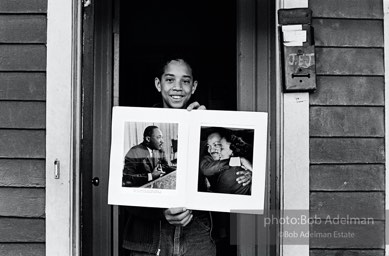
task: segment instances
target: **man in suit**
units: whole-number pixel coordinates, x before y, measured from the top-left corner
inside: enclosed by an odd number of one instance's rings
[[[169,166],[162,149],[163,142],[163,135],[161,130],[156,126],[149,126],[144,130],[143,137],[143,141],[142,143],[131,148],[125,156],[125,161],[122,180],[122,186],[127,187],[139,187],[168,173],[174,170],[174,168]]]

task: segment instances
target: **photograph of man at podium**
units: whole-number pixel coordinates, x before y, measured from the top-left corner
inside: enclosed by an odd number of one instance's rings
[[[164,135],[161,129],[155,125],[148,125],[143,132],[143,140],[142,142],[131,147],[125,156],[122,180],[122,187],[129,187],[159,188],[170,189],[175,189],[175,174],[170,174],[176,170],[176,167],[171,164],[166,157],[164,146],[165,146]],[[133,130],[133,134],[139,133],[139,126],[143,126],[139,124],[129,125],[129,129]],[[178,125],[172,124],[173,128]],[[133,140],[130,144],[134,144]]]

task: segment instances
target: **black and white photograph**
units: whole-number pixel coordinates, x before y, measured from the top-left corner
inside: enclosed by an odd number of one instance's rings
[[[176,189],[176,184],[177,150],[178,132],[178,124],[168,123],[154,123],[132,122],[126,122],[124,130],[124,151],[125,151],[122,183],[122,187],[160,188],[158,189]]]
[[[200,149],[198,191],[203,192],[234,194],[251,195],[251,181],[253,173],[253,153],[254,129],[247,129],[220,127],[201,127],[201,138]]]
[[[120,0],[0,0],[0,231],[0,255],[117,256],[290,256],[376,256],[389,256],[389,176],[387,172],[389,153],[389,0],[152,0],[142,1]]]
[[[163,110],[154,108],[120,107],[113,108],[109,174],[108,203],[115,205],[140,206],[147,206],[166,207],[170,205],[183,204],[185,187],[187,161],[184,154],[188,139],[188,131],[187,124],[183,118],[184,111]]]
[[[172,109],[142,108],[130,107],[113,107],[108,199],[109,204],[115,205],[164,207],[185,206],[189,209],[210,210],[225,212],[249,209],[255,201],[255,210],[263,210],[264,204],[267,137],[267,113],[253,112],[213,111],[192,111]]]

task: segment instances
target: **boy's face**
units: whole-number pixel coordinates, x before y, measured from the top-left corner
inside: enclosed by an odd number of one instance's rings
[[[171,60],[165,68],[164,72],[161,78],[155,78],[155,85],[157,89],[161,93],[163,101],[163,108],[185,108],[190,100],[191,96],[195,92],[197,85],[197,81],[194,82],[191,69],[183,60]]]

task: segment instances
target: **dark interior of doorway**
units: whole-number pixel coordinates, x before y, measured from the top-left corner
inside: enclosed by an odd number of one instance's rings
[[[189,58],[194,66],[195,76],[200,83],[193,99],[198,101],[209,109],[226,110],[236,110],[236,73],[237,67],[236,54],[236,0],[215,1],[201,0],[184,1],[176,0],[163,1],[159,0],[135,1],[121,0],[120,5],[120,56],[119,105],[126,106],[150,107],[160,101],[160,97],[154,86],[155,71],[161,58],[167,54],[182,55]]]
[[[119,106],[150,107],[160,102],[161,98],[154,86],[155,71],[162,58],[167,55],[180,55],[189,59],[193,67],[196,79],[199,83],[197,90],[192,99],[198,101],[209,109],[218,110],[237,110],[236,94],[237,90],[237,51],[236,0],[215,1],[203,0],[180,1],[176,0],[160,1],[162,0],[136,1],[120,0],[120,45]],[[224,246],[219,247],[218,255],[228,256],[236,255],[236,246]],[[119,227],[123,227],[126,219],[124,208],[120,208]],[[121,241],[122,230],[119,230],[119,241]],[[224,215],[224,222],[229,222],[228,218]],[[121,250],[120,255],[124,255]]]

